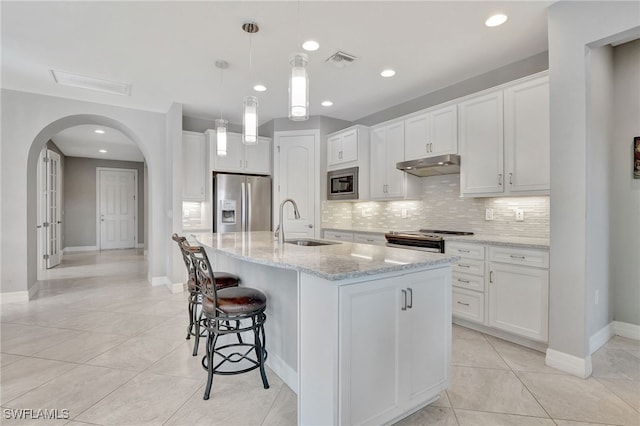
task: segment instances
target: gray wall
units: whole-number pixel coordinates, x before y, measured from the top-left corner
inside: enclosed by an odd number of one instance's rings
[[[214,128],[214,119],[206,119],[198,117],[183,116],[182,117],[182,130],[204,133],[206,130]],[[228,131],[236,133],[242,133],[242,125],[232,123],[228,123]],[[268,135],[262,133],[259,128],[259,135],[268,136]]]
[[[361,118],[353,123],[370,126],[414,112],[493,87],[548,69],[548,52],[542,52],[536,55],[469,79],[430,93],[414,99]]]
[[[136,169],[138,173],[138,243],[144,243],[145,234],[144,177],[145,179],[144,163],[140,162],[119,161],[72,157],[66,157],[65,178],[64,184],[65,210],[63,223],[65,247],[76,247],[97,246],[96,225],[97,216],[96,209],[96,167],[103,167],[129,169]]]
[[[614,76],[614,97],[615,101],[613,110],[614,122],[611,149],[611,209],[610,213],[611,233],[611,267],[614,319],[626,323],[640,325],[640,263],[638,259],[640,244],[640,179],[632,178],[631,145],[634,137],[640,136],[640,40],[636,40],[613,48]]]
[[[587,165],[586,185],[589,190],[586,200],[588,214],[586,227],[591,231],[587,234],[586,247],[586,255],[588,259],[608,259],[610,239],[609,232],[609,204],[610,149],[612,130],[613,91],[613,58],[612,47],[608,45],[589,50],[587,58],[588,76],[587,98],[589,103],[587,121],[586,161]],[[613,316],[609,308],[610,274],[609,262],[586,262],[587,318],[588,322],[587,335],[591,336],[610,323]]]
[[[594,263],[588,269],[605,268],[609,258],[588,257],[587,243],[595,228],[608,228],[609,222],[586,221],[595,212],[591,212],[587,200],[591,190],[586,177],[590,172],[587,157],[589,134],[588,120],[590,107],[587,91],[589,86],[587,62],[585,55],[589,48],[599,47],[628,36],[639,27],[640,5],[636,2],[556,2],[548,8],[549,46],[551,167],[551,219],[549,349],[547,359],[556,352],[571,355],[585,361],[589,355],[588,314],[587,301],[595,299],[593,294],[587,294],[587,264]],[[590,374],[590,362],[582,361],[585,376]]]

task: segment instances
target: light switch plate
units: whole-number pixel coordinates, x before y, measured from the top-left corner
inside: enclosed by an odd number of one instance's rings
[[[515,211],[516,221],[524,221],[524,210],[520,208],[516,208]]]

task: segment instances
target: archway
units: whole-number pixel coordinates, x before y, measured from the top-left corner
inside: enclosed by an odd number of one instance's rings
[[[33,213],[36,209],[38,193],[35,190],[36,184],[30,180],[35,179],[38,159],[40,151],[46,146],[47,142],[62,131],[69,128],[81,125],[95,125],[117,130],[124,134],[141,152],[148,166],[148,156],[145,152],[146,148],[141,142],[137,134],[128,127],[119,121],[102,115],[85,114],[68,116],[56,120],[43,128],[37,135],[30,147],[27,162],[27,225],[28,229],[35,229],[37,217]],[[37,253],[37,233],[33,239],[30,234],[27,243],[28,260],[27,265],[30,270],[33,262],[38,270],[37,257],[30,254],[35,250]],[[149,198],[149,203],[151,195],[150,191],[146,191]]]

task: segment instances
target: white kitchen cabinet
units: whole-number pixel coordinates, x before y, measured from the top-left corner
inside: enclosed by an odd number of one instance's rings
[[[461,162],[460,184],[462,195],[491,194],[502,194],[504,184],[503,159],[503,108],[502,91],[497,91],[466,100],[459,104],[459,135]]]
[[[450,273],[448,267],[407,275],[408,282],[399,283],[397,279],[391,278],[340,287],[340,352],[339,366],[342,376],[339,395],[341,406],[340,423],[352,425],[389,423],[403,413],[422,406],[431,400],[434,392],[448,385],[450,380],[451,298]]]
[[[549,87],[547,74],[529,77],[468,99],[459,104],[459,131],[460,153],[462,160],[460,178],[461,194],[468,196],[532,195],[547,194],[550,187]]]
[[[349,130],[343,131],[329,136],[327,140],[327,159],[328,169],[331,170],[332,166],[336,166],[358,160],[358,150],[359,128],[350,128]]]
[[[383,233],[368,233],[354,232],[353,241],[357,243],[379,245],[386,245],[387,240]]]
[[[509,87],[504,90],[504,114],[505,164],[505,191],[512,194],[519,194],[548,193],[550,186],[550,132],[549,101],[549,87],[548,76],[544,76]]]
[[[325,230],[323,234],[325,239],[340,241],[344,241],[353,242],[354,240],[354,235],[352,232],[344,231],[337,231]]]
[[[192,201],[202,201],[206,200],[207,180],[208,173],[206,165],[207,153],[205,135],[201,133],[187,131],[183,131],[182,136],[182,154],[183,184],[182,188],[183,200]]]
[[[259,137],[258,144],[252,145],[246,145],[242,143],[242,134],[227,132],[227,155],[223,156],[217,155],[217,145],[216,134],[214,130],[207,130],[205,133],[207,137],[210,148],[210,170],[218,172],[239,173],[267,175],[271,175],[271,138]]]
[[[404,161],[404,121],[400,121],[375,127],[371,131],[371,150],[370,199],[395,199],[414,198],[419,195],[420,185],[419,179],[396,168],[396,163]]]
[[[520,249],[504,247],[492,247],[490,253],[488,295],[489,313],[488,320],[489,326],[506,331],[538,341],[546,342],[548,338],[548,306],[549,290],[548,255],[547,251],[529,249]],[[531,264],[537,267],[522,266]]]
[[[405,153],[404,157],[405,161],[448,154],[458,154],[457,115],[457,105],[448,105],[450,106],[436,108],[406,119],[405,121]]]
[[[453,315],[469,321],[477,322],[483,324],[485,323],[485,258],[486,249],[484,245],[470,243],[445,241],[445,248],[446,253],[460,256],[461,258],[452,264],[452,278],[453,292],[452,307]]]

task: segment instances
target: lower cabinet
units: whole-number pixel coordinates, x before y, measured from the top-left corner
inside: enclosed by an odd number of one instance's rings
[[[548,270],[532,267],[496,262],[490,262],[488,325],[492,327],[510,332],[538,341],[546,342],[548,338],[548,313],[549,285]]]
[[[342,380],[340,384],[341,424],[386,424],[412,408],[418,408],[431,400],[442,389],[449,385],[451,352],[451,292],[449,268],[442,268],[408,275],[408,280],[385,279],[342,287],[340,291],[340,343],[342,356],[339,361]]]

